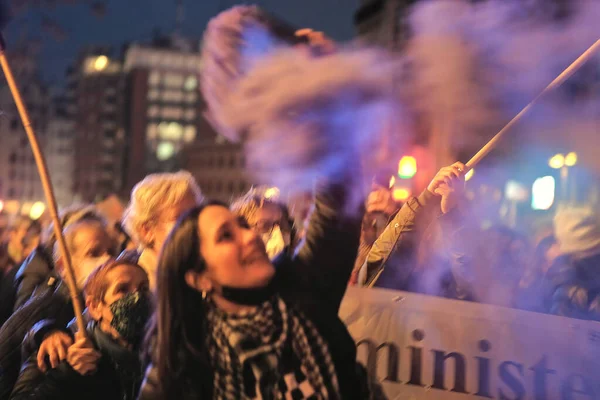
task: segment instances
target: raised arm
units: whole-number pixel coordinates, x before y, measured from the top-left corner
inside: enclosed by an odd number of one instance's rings
[[[348,191],[344,184],[326,184],[319,187],[316,192],[314,207],[310,216],[306,236],[292,259],[281,259],[276,262],[279,282],[283,287],[282,292],[290,295],[305,294],[299,298],[307,298],[306,293],[311,293],[314,306],[329,308],[331,312],[336,313],[346,288],[357,252],[359,243],[362,210],[358,210],[354,213],[347,212]]]

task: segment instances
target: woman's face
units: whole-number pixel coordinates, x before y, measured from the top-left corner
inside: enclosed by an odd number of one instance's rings
[[[200,214],[198,221],[198,229],[200,237],[200,252],[206,264],[206,271],[201,274],[202,278],[198,285],[193,286],[198,290],[220,292],[220,287],[227,286],[238,288],[256,288],[266,286],[271,280],[275,272],[274,266],[270,262],[261,239],[256,233],[225,207],[215,205],[206,207]]]

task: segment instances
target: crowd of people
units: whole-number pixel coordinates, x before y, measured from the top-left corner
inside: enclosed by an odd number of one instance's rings
[[[585,319],[600,320],[600,223],[592,209],[573,207],[558,210],[554,232],[538,242],[500,225],[484,230],[469,217],[469,203],[463,194],[467,167],[459,162],[441,169],[422,193],[400,205],[394,201],[386,180],[375,180],[366,201],[356,202],[357,187],[362,187],[360,163],[324,173],[316,183],[310,214],[296,221],[287,205],[257,188],[228,204],[205,199],[192,175],[186,172],[151,174],[134,187],[121,221],[109,222],[96,205],[75,206],[61,212],[60,223],[72,264],[77,296],[70,289],[66,261],[49,226],[44,231],[38,222],[17,218],[6,232],[0,252],[0,399],[226,399],[385,399],[381,386],[356,359],[356,344],[337,314],[348,285],[404,290],[455,299],[507,306]],[[318,38],[319,51],[307,52],[308,59],[328,54]],[[83,315],[75,315],[74,301],[85,305]],[[249,8],[240,14],[245,22],[257,9]],[[378,96],[374,90],[365,99]],[[286,113],[295,117],[298,109]]]
[[[393,201],[389,188],[374,184],[363,211],[352,214],[342,213],[348,183],[323,183],[316,191],[312,213],[307,221],[294,221],[286,204],[256,188],[229,204],[205,200],[192,176],[186,172],[149,175],[134,188],[122,223],[129,235],[121,236],[92,204],[63,210],[60,217],[84,308],[86,332],[77,332],[72,302],[65,280],[64,261],[49,227],[40,238],[40,224],[19,217],[8,229],[2,251],[2,306],[9,309],[0,329],[0,399],[79,398],[82,394],[97,399],[232,398],[267,398],[274,393],[295,398],[381,398],[382,392],[356,361],[355,345],[337,314],[347,285],[388,288],[600,321],[597,265],[600,254],[600,227],[594,214],[583,208],[560,209],[555,219],[555,233],[532,245],[528,238],[502,226],[482,230],[468,223],[463,193],[465,165],[457,163],[440,170],[424,192],[400,206]]]

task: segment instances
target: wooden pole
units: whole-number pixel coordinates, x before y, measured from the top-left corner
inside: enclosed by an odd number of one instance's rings
[[[598,40],[555,79],[532,101],[524,108],[499,132],[480,150],[466,163],[466,168],[471,169],[478,163],[490,152],[493,150],[504,134],[512,128],[545,94],[559,86],[577,71],[596,51],[600,49],[600,40]]]
[[[29,140],[43,187],[45,197],[48,204],[48,210],[53,222],[53,227],[59,246],[60,253],[64,261],[67,281],[67,283],[74,309],[78,330],[85,335],[85,326],[82,314],[82,307],[77,287],[71,260],[62,231],[62,226],[59,218],[54,194],[51,182],[49,178],[46,163],[43,155],[40,149],[38,140],[30,121],[29,116],[6,57],[5,52],[5,44],[4,39],[0,34],[0,63],[17,108],[26,133]]]

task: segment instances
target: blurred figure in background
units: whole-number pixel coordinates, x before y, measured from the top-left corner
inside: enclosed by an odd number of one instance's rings
[[[57,341],[65,346],[71,345],[71,338],[60,332],[56,336],[48,334],[59,327],[64,327],[74,316],[73,306],[67,285],[63,281],[66,275],[63,258],[56,244],[53,255],[53,263],[56,274],[39,286],[29,301],[15,311],[0,329],[0,367],[3,371],[0,375],[0,399],[5,399],[11,392],[19,372],[21,361],[21,345],[26,334],[33,328],[35,332],[31,335],[35,348],[46,338],[49,342]],[[80,291],[89,274],[99,265],[106,261],[112,254],[114,247],[104,222],[93,219],[84,219],[67,226],[63,231],[67,248],[71,256],[77,286]],[[57,362],[64,353],[50,354],[51,366],[56,366]],[[44,357],[45,352],[43,344],[40,350],[40,368],[45,368]]]
[[[148,274],[151,290],[154,291],[156,284],[156,269],[158,262],[158,257],[163,244],[177,220],[184,212],[200,203],[202,199],[201,191],[192,175],[184,170],[176,173],[161,173],[148,175],[132,189],[130,202],[124,214],[123,225],[139,247],[138,253],[139,257],[138,263],[145,269]]]
[[[14,284],[17,289],[16,298],[14,304],[14,310],[18,309],[29,300],[39,286],[45,286],[50,278],[58,279],[59,275],[55,268],[53,257],[54,248],[56,243],[56,239],[52,223],[47,229],[41,243],[33,250],[20,267],[16,275]],[[96,221],[104,224],[104,219],[93,206],[88,205],[86,206],[75,206],[66,209],[60,214],[61,223],[63,230],[81,221]]]
[[[231,205],[231,211],[243,218],[248,224],[261,238],[266,248],[269,258],[272,259],[283,253],[290,254],[294,251],[296,240],[295,230],[293,228],[293,222],[290,218],[288,210],[286,206],[278,201],[275,192],[270,193],[276,189],[272,189],[256,188],[251,190],[243,196],[233,201]]]
[[[557,211],[554,221],[555,235],[561,255],[554,262],[549,272],[554,288],[550,305],[550,313],[575,318],[600,321],[600,218],[597,212],[589,207],[565,206]]]
[[[390,177],[385,173],[375,179],[372,185],[371,192],[368,196],[365,206],[365,214],[362,221],[360,245],[352,274],[349,283],[355,286],[358,282],[358,276],[361,268],[365,262],[368,255],[373,245],[377,239],[383,232],[390,220],[398,210],[399,206],[393,199],[389,184]]]

